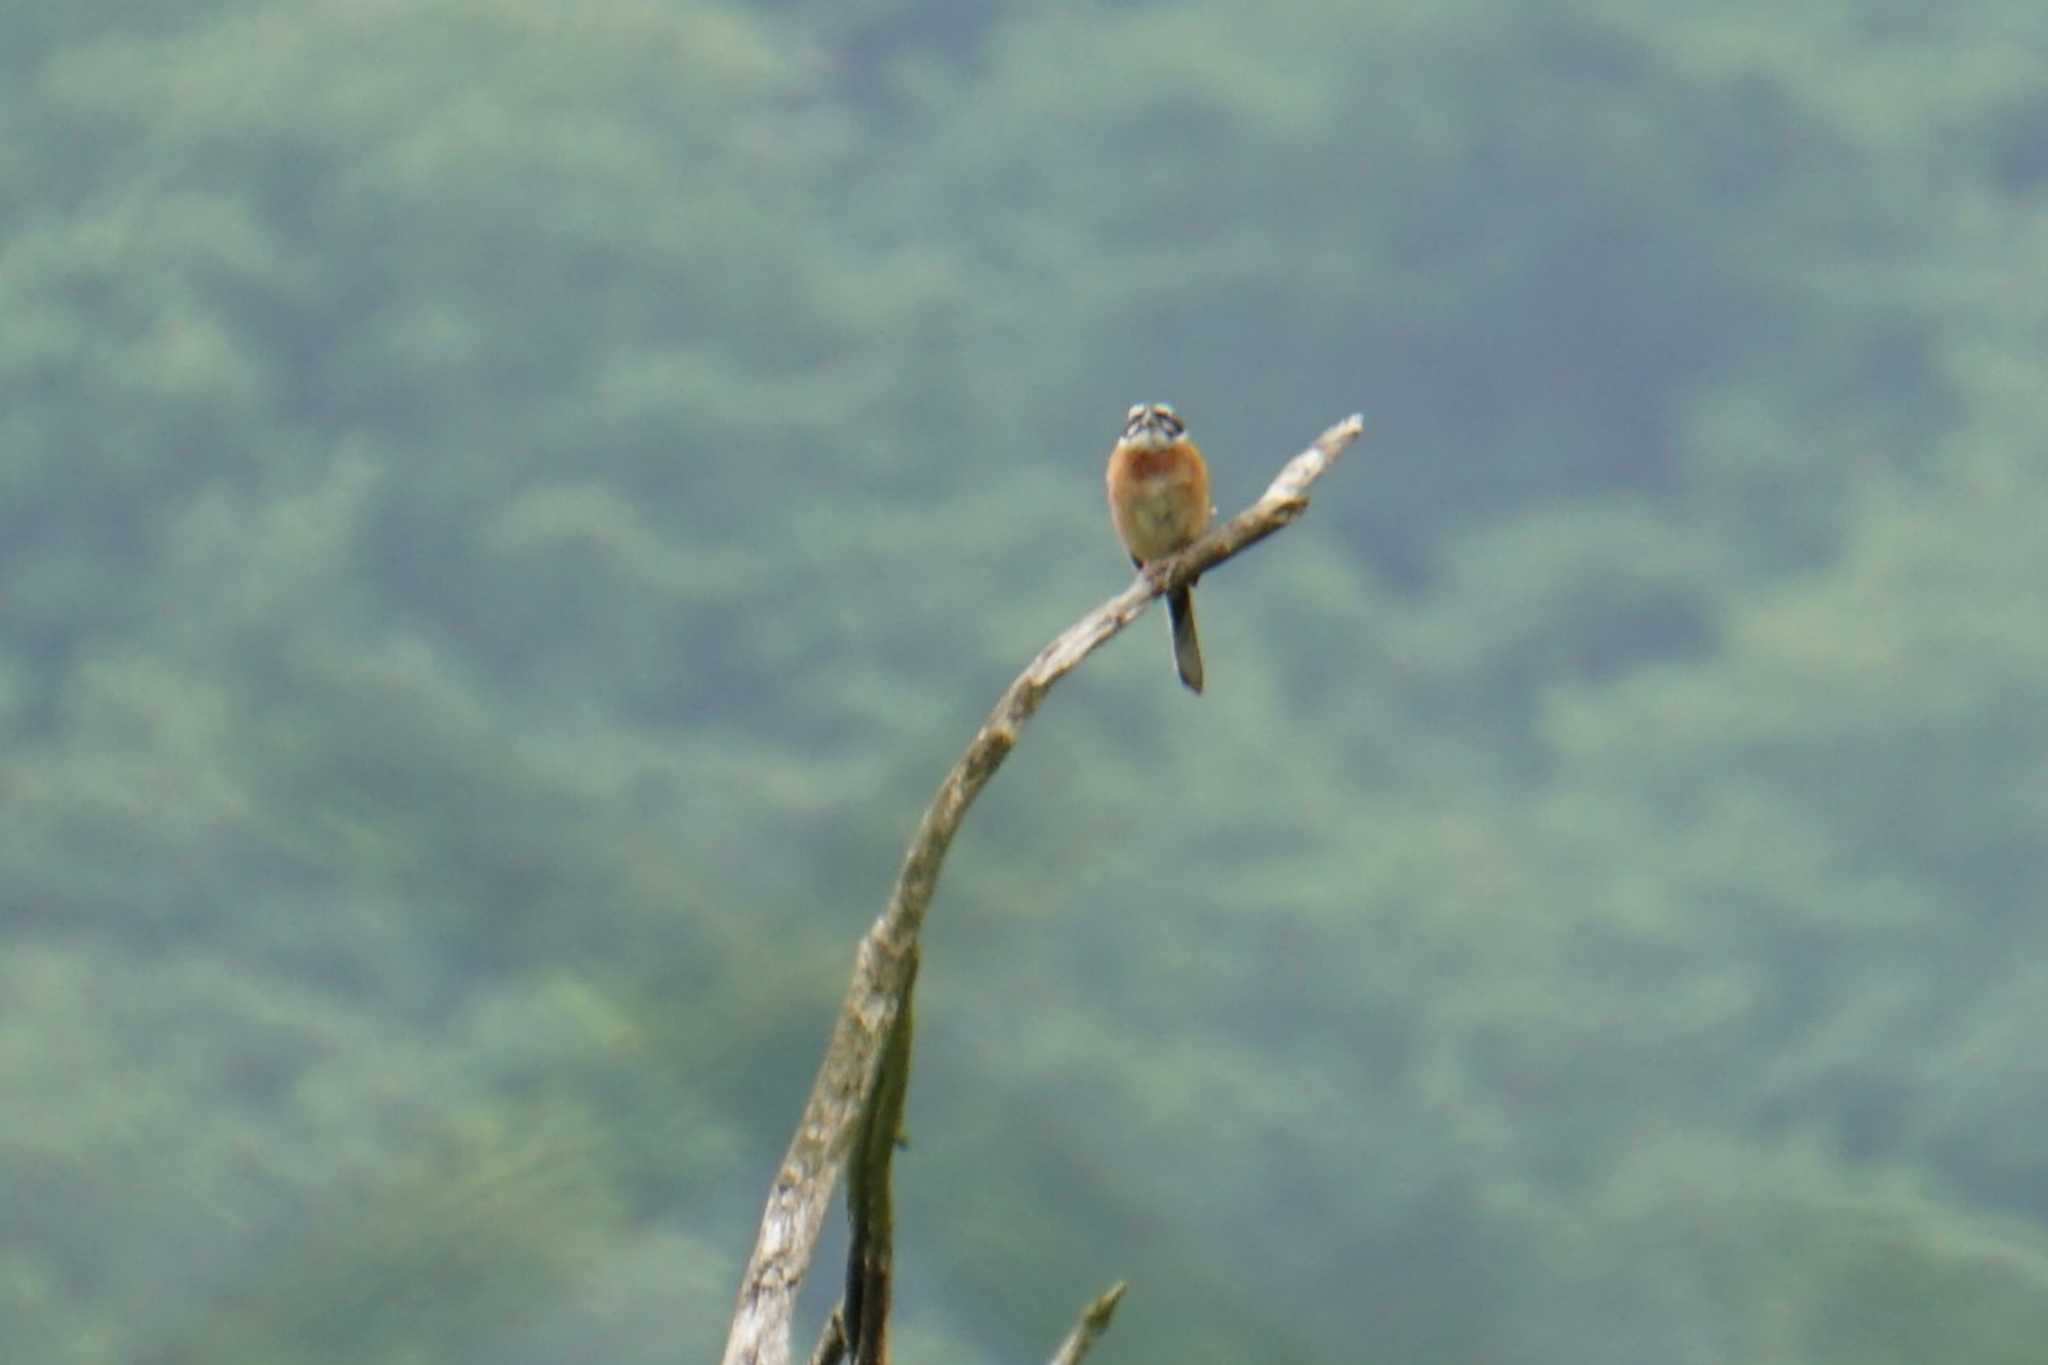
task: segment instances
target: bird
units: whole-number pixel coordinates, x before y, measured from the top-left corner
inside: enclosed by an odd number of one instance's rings
[[[1133,404],[1107,462],[1106,485],[1112,525],[1125,550],[1138,568],[1185,548],[1203,533],[1212,518],[1207,467],[1199,448],[1188,438],[1184,421],[1169,403]],[[1181,682],[1196,695],[1204,690],[1204,669],[1197,636],[1191,582],[1167,594],[1167,605],[1176,667]]]

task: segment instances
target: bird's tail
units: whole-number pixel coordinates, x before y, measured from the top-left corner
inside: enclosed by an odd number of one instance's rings
[[[1176,666],[1181,682],[1196,695],[1203,691],[1204,672],[1196,626],[1191,588],[1185,587],[1168,594],[1167,604]]]

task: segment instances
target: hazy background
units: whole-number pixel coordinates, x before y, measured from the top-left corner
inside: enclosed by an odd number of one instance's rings
[[[955,4],[954,0],[793,0],[732,7],[633,0],[162,0],[5,6],[0,28],[0,1359],[37,1363],[680,1362],[714,1358],[761,1202],[863,931],[926,797],[1002,685],[1054,631],[1129,580],[1100,503],[1101,460],[1130,402],[1179,404],[1232,511],[1326,423],[1363,409],[1369,428],[1301,524],[1203,585],[1210,695],[1182,694],[1152,618],[1059,689],[956,846],[930,926],[899,1219],[905,1363],[1042,1360],[1083,1301],[1118,1276],[1134,1285],[1102,1361],[1584,1365],[2040,1360],[2048,1331],[2048,57],[2040,0],[1910,3]]]

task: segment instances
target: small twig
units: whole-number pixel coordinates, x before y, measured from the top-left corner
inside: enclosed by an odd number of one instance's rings
[[[881,1058],[914,968],[914,948],[947,851],[969,806],[996,771],[1053,684],[1143,612],[1152,598],[1183,585],[1299,518],[1308,505],[1307,489],[1364,429],[1356,414],[1326,431],[1313,446],[1290,461],[1257,502],[1174,556],[1149,564],[1132,585],[1085,616],[1047,645],[1008,688],[940,786],[912,839],[887,906],[858,947],[854,974],[800,1123],[769,1194],[753,1254],[744,1270],[722,1365],[787,1365],[791,1312],[814,1249],[831,1191],[876,1084]]]
[[[811,1365],[839,1365],[845,1358],[847,1343],[844,1318],[844,1305],[834,1306],[813,1355]]]
[[[1051,1358],[1050,1365],[1079,1365],[1098,1338],[1106,1331],[1127,1288],[1125,1283],[1117,1282],[1085,1308],[1076,1324]]]

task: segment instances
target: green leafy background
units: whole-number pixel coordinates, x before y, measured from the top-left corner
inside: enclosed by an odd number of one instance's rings
[[[0,1359],[45,1362],[676,1362],[714,1357],[757,1213],[862,933],[927,795],[1001,685],[1053,632],[1128,580],[1099,503],[1100,462],[1127,403],[1170,398],[1204,441],[1228,512],[1327,422],[1362,408],[1369,428],[1299,527],[1203,584],[1210,696],[1182,695],[1150,620],[1060,688],[956,845],[931,923],[900,1204],[903,1360],[1042,1359],[1081,1303],[1117,1276],[1135,1287],[1101,1358],[1132,1362],[2028,1362],[2048,1348],[2048,598],[2048,20],[2036,0],[1786,5],[1453,0],[1428,6],[619,0],[169,0],[8,7],[0,32]]]

